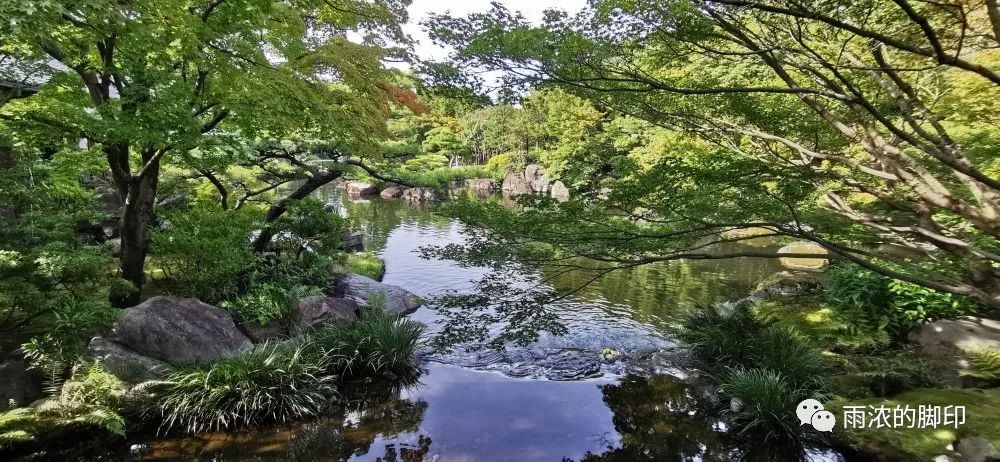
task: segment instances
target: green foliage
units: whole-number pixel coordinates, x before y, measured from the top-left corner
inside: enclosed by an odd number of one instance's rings
[[[794,460],[798,457],[783,458],[779,455],[798,454],[802,451],[802,440],[805,432],[793,413],[797,405],[804,397],[813,397],[807,392],[797,389],[787,381],[781,372],[768,369],[754,368],[749,369],[738,368],[729,370],[720,380],[721,391],[730,399],[729,408],[723,412],[735,426],[737,437],[745,451],[771,451],[775,460]]]
[[[171,291],[180,295],[197,297],[211,304],[240,293],[245,286],[250,271],[263,265],[262,260],[249,246],[252,231],[257,217],[250,211],[225,211],[209,205],[196,205],[189,210],[171,214],[165,217],[170,226],[153,231],[151,253],[155,263],[168,279]]]
[[[524,165],[517,165],[515,162],[515,155],[512,153],[503,153],[492,156],[484,163],[483,168],[494,177],[502,177],[508,172],[523,169]]]
[[[692,347],[699,361],[704,364],[713,380],[730,401],[730,407],[723,412],[734,425],[742,449],[754,453],[771,448],[796,454],[801,453],[803,440],[811,437],[800,425],[794,414],[795,405],[805,398],[817,399],[825,392],[823,380],[827,369],[819,350],[811,345],[799,335],[784,328],[771,319],[761,319],[755,315],[749,303],[737,303],[697,309],[688,314],[678,336]]]
[[[400,319],[376,309],[367,312],[358,324],[330,326],[291,342],[261,345],[242,355],[221,360],[209,366],[196,365],[178,368],[150,389],[152,395],[150,412],[163,417],[163,429],[178,428],[191,433],[209,430],[228,429],[304,418],[321,413],[335,396],[335,381],[338,376],[370,374],[389,372],[404,374],[413,372],[413,354],[424,325],[408,319]]]
[[[345,271],[355,274],[359,274],[375,280],[381,280],[385,272],[385,265],[379,257],[372,252],[364,252],[362,253],[351,253],[347,255],[344,267]]]
[[[932,364],[928,361],[910,354],[899,354],[891,356],[880,356],[864,358],[860,358],[859,363],[860,372],[853,374],[866,384],[874,396],[891,396],[914,389],[936,386],[940,384]]]
[[[305,297],[322,294],[320,288],[312,286],[299,286],[287,287],[271,283],[255,284],[248,292],[238,295],[235,299],[223,301],[219,306],[230,312],[239,320],[246,322],[252,322],[262,325],[266,325],[273,321],[287,318],[299,300]]]
[[[387,372],[398,374],[408,374],[413,372],[413,354],[425,326],[407,318],[398,318],[394,315],[383,311],[376,300],[369,300],[370,306],[364,313],[359,323],[349,326],[335,326],[326,328],[314,333],[308,341],[309,348],[328,359],[338,373],[346,375],[377,374]]]
[[[182,367],[171,373],[151,390],[154,397],[151,411],[162,416],[162,429],[179,428],[191,433],[203,431],[228,429],[276,421],[280,422],[314,416],[323,410],[334,393],[333,378],[328,371],[326,358],[306,355],[303,345],[263,344],[242,355],[221,360],[206,368],[199,366]]]
[[[968,368],[961,371],[962,375],[979,378],[994,383],[1000,382],[1000,349],[994,348],[982,348],[967,354],[969,364]]]
[[[853,343],[857,346],[876,346],[884,343],[887,338],[900,338],[912,329],[929,320],[942,319],[972,313],[982,309],[975,303],[955,295],[938,292],[924,287],[886,277],[852,264],[837,264],[826,270],[826,301],[834,310],[836,318],[843,326],[845,339],[863,339]]]
[[[114,434],[124,436],[126,428],[125,420],[118,412],[124,392],[124,387],[121,381],[97,364],[79,364],[74,369],[72,376],[60,387],[55,395],[29,407],[16,409],[0,414],[0,445],[34,439],[41,435],[61,428],[73,426],[86,426],[99,428]]]

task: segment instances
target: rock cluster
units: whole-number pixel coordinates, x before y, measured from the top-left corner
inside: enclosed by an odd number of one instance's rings
[[[565,200],[569,198],[569,191],[565,184],[560,181],[552,182],[551,183],[543,167],[537,164],[529,164],[523,172],[509,172],[505,177],[501,189],[505,193],[511,196],[527,194],[549,194],[560,200]]]
[[[108,337],[94,337],[88,347],[88,355],[121,379],[133,383],[156,378],[173,365],[206,364],[243,353],[258,343],[283,340],[326,325],[356,323],[377,296],[385,298],[385,311],[401,315],[414,311],[423,303],[419,297],[397,286],[381,283],[357,274],[336,277],[332,296],[313,296],[300,300],[288,320],[274,320],[265,326],[256,324],[238,325],[230,313],[196,299],[165,296],[153,297],[134,307],[127,309]],[[37,384],[26,370],[23,359],[0,364],[1,390],[12,390],[6,398],[20,402],[30,398]]]

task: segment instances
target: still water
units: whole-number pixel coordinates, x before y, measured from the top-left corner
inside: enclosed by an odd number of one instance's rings
[[[417,384],[392,389],[376,384],[359,384],[343,405],[323,419],[238,433],[214,434],[132,443],[127,457],[148,460],[339,460],[378,461],[633,461],[730,460],[731,453],[721,438],[725,428],[704,411],[708,397],[690,385],[684,368],[671,363],[672,354],[682,350],[669,338],[669,328],[688,307],[743,297],[761,280],[779,269],[777,261],[744,259],[701,262],[668,262],[610,274],[552,309],[570,333],[562,336],[546,335],[526,346],[510,346],[498,351],[468,345],[449,351],[423,351],[424,367]],[[331,187],[323,194],[354,226],[364,230],[366,250],[375,251],[387,264],[384,282],[397,285],[424,297],[471,290],[488,269],[461,267],[456,262],[422,259],[417,252],[423,246],[463,242],[463,228],[459,222],[401,202],[376,199],[350,202]],[[412,317],[428,325],[432,334],[443,319],[437,311],[421,307]],[[628,361],[602,361],[599,355],[604,347],[620,350]],[[583,278],[570,274],[554,280],[555,287],[572,287]],[[523,277],[541,279],[546,275],[531,271]],[[815,454],[817,459],[831,460],[831,455]]]

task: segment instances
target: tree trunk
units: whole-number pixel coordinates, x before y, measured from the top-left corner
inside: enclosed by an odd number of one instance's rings
[[[258,252],[264,251],[270,243],[274,235],[274,229],[269,225],[276,220],[286,212],[288,207],[292,202],[303,199],[320,187],[340,177],[342,173],[338,171],[324,171],[316,174],[308,179],[293,192],[270,207],[265,217],[265,221],[268,225],[263,228],[252,244],[253,249]]]
[[[120,265],[121,276],[133,284],[137,290],[124,294],[112,294],[111,304],[116,307],[126,307],[135,305],[139,302],[142,288],[145,282],[144,263],[148,251],[150,234],[149,230],[154,220],[154,208],[156,197],[159,168],[157,164],[142,177],[134,177],[129,181],[127,194],[120,221],[121,248]]]

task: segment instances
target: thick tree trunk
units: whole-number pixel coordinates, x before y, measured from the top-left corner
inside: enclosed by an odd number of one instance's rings
[[[129,183],[128,190],[120,222],[121,246],[120,266],[121,276],[133,284],[137,290],[127,294],[119,294],[111,299],[112,306],[125,307],[132,306],[138,303],[145,280],[144,266],[149,244],[150,229],[154,220],[154,208],[156,197],[159,168],[156,166],[143,177],[133,177]]]

